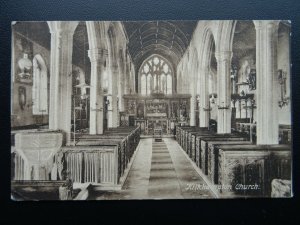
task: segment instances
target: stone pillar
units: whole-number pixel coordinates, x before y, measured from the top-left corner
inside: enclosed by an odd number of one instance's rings
[[[195,126],[196,124],[196,120],[195,115],[196,117],[195,111],[196,107],[195,103],[196,105],[196,100],[195,87],[196,81],[195,83],[194,77],[195,76],[191,75],[190,83],[189,87],[191,95],[190,110],[190,126]]]
[[[206,68],[202,68],[200,72],[200,90],[199,109],[199,126],[202,127],[208,127],[209,125],[209,103],[208,84],[208,75],[209,71],[207,67]]]
[[[277,76],[277,44],[278,28],[279,22],[275,21],[254,21],[256,30],[256,63],[257,85],[257,144],[278,144],[278,134],[279,130],[278,123],[278,104],[277,91],[280,89],[277,89],[278,85]]]
[[[50,68],[50,95],[49,124],[49,129],[58,130],[63,130],[66,134],[66,142],[67,146],[70,142],[71,122],[72,88],[72,61],[73,41],[73,37],[74,31],[77,25],[77,22],[56,22],[52,21],[54,22],[49,22],[49,24],[51,35]]]
[[[181,72],[178,71],[177,74],[177,93],[181,93],[181,81],[180,76],[181,78]]]
[[[190,109],[190,126],[195,126],[196,122],[195,117],[195,106],[196,98],[194,94],[191,96]]]
[[[118,107],[119,111],[124,111],[124,105],[123,96],[125,91],[126,85],[126,77],[125,62],[121,60],[120,65],[121,63],[120,68],[118,75]],[[122,50],[121,52],[120,50],[120,54],[123,54]],[[123,56],[122,59],[124,58]]]
[[[124,76],[125,82],[125,89],[124,93],[127,94],[129,94],[130,84],[130,80],[129,82],[130,76],[129,65],[130,61],[128,60],[128,56],[126,55],[125,71],[125,76],[124,74],[125,78]]]
[[[104,71],[104,63],[107,57],[108,53],[106,49],[102,49],[94,48],[96,49],[92,49],[88,50],[88,55],[90,59],[91,63],[91,76],[90,99],[90,116],[89,133],[92,134],[102,134],[103,132],[103,100],[102,79],[102,75]]]
[[[218,109],[218,113],[217,132],[222,134],[227,133],[231,133],[231,82],[230,73],[232,53],[231,51],[221,51],[216,53],[216,55],[218,66],[217,74],[218,79],[217,90],[218,98],[217,103]]]
[[[108,126],[109,128],[118,126],[118,97],[117,99],[118,91],[118,81],[119,69],[117,64],[115,64],[111,66],[111,73],[109,81],[109,87],[107,99],[109,100],[109,104],[107,110],[109,111],[107,112],[108,118]]]

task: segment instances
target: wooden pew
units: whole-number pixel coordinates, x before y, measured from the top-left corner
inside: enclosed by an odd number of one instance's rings
[[[182,128],[184,128],[180,126],[176,126],[176,131],[175,129],[176,132],[175,137],[176,135],[176,139],[180,146],[181,144],[181,136]]]
[[[17,201],[26,200],[71,200],[79,193],[80,189],[78,190],[73,190],[73,187],[71,187],[69,196],[65,196],[62,192],[63,187],[67,187],[68,186],[66,181],[44,181],[38,180],[40,181],[30,180],[22,180],[17,181],[11,181],[11,189],[12,199]]]
[[[221,140],[220,140],[215,140],[211,141],[208,141],[208,145],[207,148],[208,152],[207,154],[208,158],[207,163],[208,161],[208,177],[212,183],[213,184],[217,184],[218,182],[218,163],[219,165],[218,156],[218,148],[215,148],[215,145],[249,145],[253,144],[249,141],[228,140],[223,141]]]
[[[187,152],[190,158],[195,162],[196,162],[196,137],[197,135],[206,134],[213,134],[213,132],[209,130],[206,129],[208,128],[202,128],[197,131],[189,132],[188,136],[188,140],[187,140],[189,143],[188,147]]]
[[[122,129],[116,128],[112,128],[110,129],[114,129],[115,132],[106,133],[99,135],[82,135],[79,139],[78,143],[75,145],[85,145],[83,144],[92,145],[97,145],[97,140],[114,139],[125,139],[121,141],[125,141],[124,145],[126,146],[128,152],[129,152],[133,153],[137,146],[139,142],[140,138],[140,128],[138,127],[130,127],[128,128],[120,128]],[[91,143],[93,139],[95,142]]]
[[[89,183],[107,185],[111,187],[116,186],[119,182],[121,176],[122,170],[119,159],[119,143],[111,143],[110,145],[92,146],[67,146],[62,148],[62,152],[66,163],[66,170],[70,173],[70,177],[74,182],[83,183]]]
[[[200,155],[199,153],[200,159],[199,159],[202,172],[206,175],[208,175],[208,142],[211,141],[228,141],[226,142],[235,141],[246,141],[247,139],[247,138],[235,135],[236,134],[212,134],[214,135],[209,135],[199,136],[198,138],[200,142]],[[246,142],[249,144],[252,144],[248,142]]]
[[[196,149],[196,136],[199,135],[207,134],[212,135],[213,133],[206,128],[193,127],[189,126],[184,126],[186,127],[177,127],[176,134],[179,145],[186,151],[189,156],[199,167],[200,164],[198,160],[197,162]]]
[[[112,137],[107,138],[94,140],[89,139],[81,140],[78,142],[76,146],[109,146],[114,145],[112,146],[117,146],[118,150],[118,176],[122,176],[125,170],[127,165],[130,160],[132,155],[133,155],[135,149],[132,149],[128,143],[127,138],[125,137],[118,138]]]
[[[100,135],[82,135],[79,139],[75,146],[62,147],[62,151],[65,156],[67,163],[67,168],[71,173],[72,178],[77,182],[83,183],[88,182],[98,184],[107,184],[111,186],[117,185],[120,183],[120,179],[128,165],[129,162],[140,140],[140,127],[129,127],[124,128],[113,128]]]
[[[194,127],[190,126],[191,127],[182,127],[180,133],[180,144],[185,151],[187,152],[188,147],[189,149],[188,138],[188,134],[191,132],[201,131],[202,129],[198,127]]]
[[[181,133],[184,127],[190,127],[188,126],[176,126],[175,129],[175,135],[176,139],[179,144],[181,143]]]
[[[207,155],[207,151],[202,151],[201,143],[201,139],[206,138],[219,138],[222,140],[229,140],[230,138],[234,138],[240,139],[241,137],[235,134],[220,134],[209,132],[201,132],[203,133],[199,133],[195,134],[195,160],[198,167],[202,170],[204,174],[207,174],[207,168],[205,165],[205,159]],[[242,140],[244,140],[243,137]]]
[[[218,150],[218,185],[222,187],[230,186],[232,189],[224,188],[220,188],[220,193],[224,196],[244,196],[255,197],[260,196],[269,197],[271,194],[271,181],[274,179],[291,179],[291,145],[230,145],[214,145]]]

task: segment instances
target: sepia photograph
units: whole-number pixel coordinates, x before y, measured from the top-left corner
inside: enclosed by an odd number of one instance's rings
[[[11,23],[11,195],[12,201],[77,200],[194,199],[277,198],[293,198],[292,166],[291,59],[291,20],[145,20],[141,21],[16,21]]]

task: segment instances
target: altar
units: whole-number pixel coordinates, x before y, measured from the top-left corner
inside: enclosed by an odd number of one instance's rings
[[[153,94],[149,96],[145,96],[137,94],[133,94],[131,95],[124,95],[125,111],[121,112],[120,119],[120,126],[126,126],[133,125],[141,127],[141,133],[148,135],[153,135],[154,131],[157,127],[161,128],[163,134],[173,134],[176,125],[180,123],[188,124],[189,120],[190,102],[190,95],[186,94],[174,94],[170,95],[160,94]]]

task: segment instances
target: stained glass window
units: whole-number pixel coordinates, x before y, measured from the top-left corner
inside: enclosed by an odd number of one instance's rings
[[[143,95],[150,95],[153,93],[155,93],[172,94],[173,90],[172,86],[172,82],[173,74],[169,64],[166,60],[156,55],[151,57],[146,61],[142,64],[140,71],[140,82],[141,80],[140,89],[141,87],[140,93]]]

